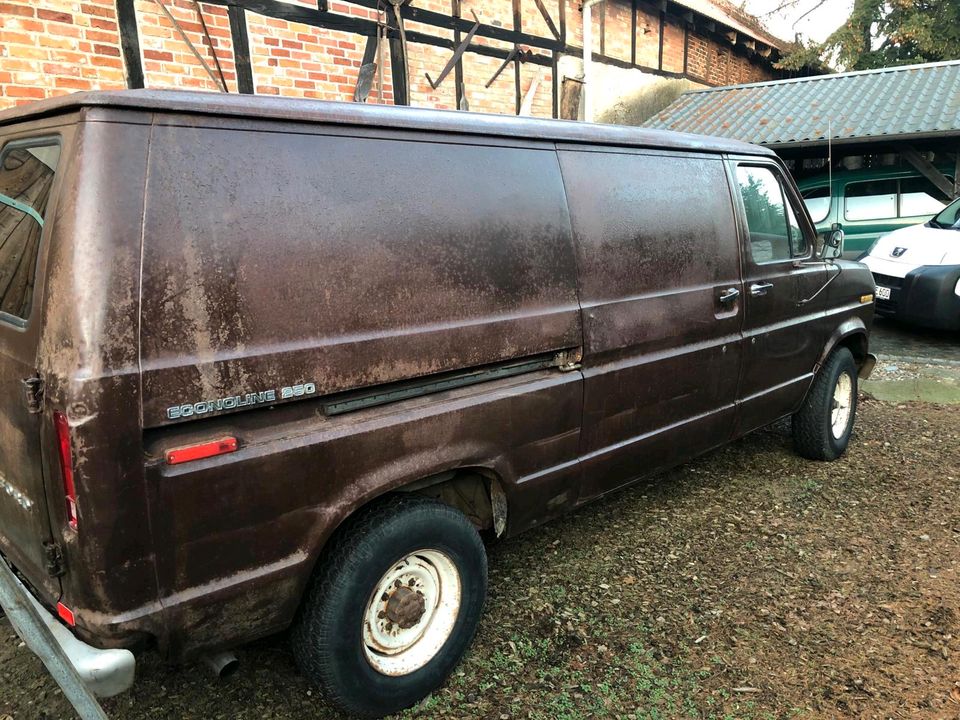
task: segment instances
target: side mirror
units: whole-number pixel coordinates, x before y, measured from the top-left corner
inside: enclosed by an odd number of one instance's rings
[[[838,223],[834,223],[829,231],[825,232],[823,236],[824,241],[820,256],[823,260],[830,260],[838,258],[842,256],[843,252],[844,232],[842,226]]]

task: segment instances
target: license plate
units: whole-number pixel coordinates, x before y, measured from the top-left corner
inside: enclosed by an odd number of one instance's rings
[[[887,287],[880,286],[876,286],[876,298],[880,300],[891,300],[891,289]]]

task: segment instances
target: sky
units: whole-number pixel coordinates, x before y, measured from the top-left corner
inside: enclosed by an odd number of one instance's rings
[[[797,32],[809,40],[822,41],[834,30],[842,24],[849,15],[853,5],[853,0],[826,0],[822,5],[798,22],[799,17],[818,4],[819,0],[795,0],[784,10],[771,14],[777,7],[784,4],[785,0],[733,0],[741,3],[747,12],[759,18],[773,34],[785,40],[792,40]]]

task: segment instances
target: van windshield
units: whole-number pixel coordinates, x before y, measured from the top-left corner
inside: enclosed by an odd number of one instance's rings
[[[945,229],[955,229],[960,230],[960,198],[959,198],[949,205],[940,213],[931,220],[930,224],[934,227]]]
[[[34,279],[44,218],[60,153],[60,146],[54,138],[30,141],[9,143],[0,154],[0,316],[19,325],[28,317],[32,304]]]

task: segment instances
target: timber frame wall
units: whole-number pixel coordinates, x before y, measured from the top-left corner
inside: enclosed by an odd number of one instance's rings
[[[561,76],[578,67],[561,58],[582,56],[582,20],[579,0],[209,0],[0,0],[0,108],[79,90],[170,87],[341,100],[353,100],[361,68],[377,61],[383,70],[368,98],[378,102],[445,108],[466,107],[489,112],[516,113],[527,100],[527,112],[539,116],[558,116]],[[779,51],[757,38],[765,33],[745,34],[671,0],[606,0],[593,7],[594,60],[608,67],[631,69],[666,78],[686,78],[703,85],[723,85],[772,79]],[[473,11],[481,22],[440,86],[424,78],[436,78],[474,27]],[[392,2],[398,2],[410,55],[405,57]],[[387,29],[381,57],[366,39],[376,37],[381,24]]]

